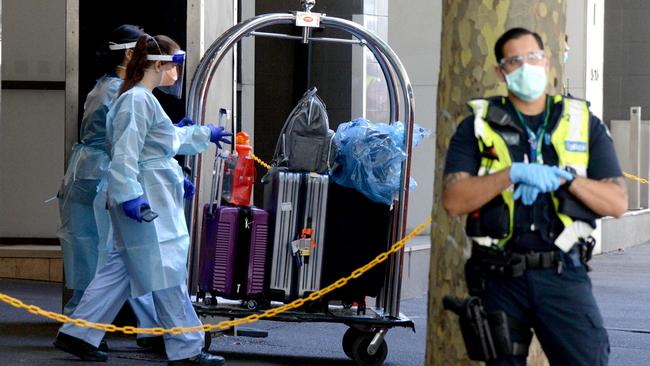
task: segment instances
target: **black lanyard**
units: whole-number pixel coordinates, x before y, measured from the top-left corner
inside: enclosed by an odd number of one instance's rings
[[[542,149],[543,145],[549,117],[550,113],[550,108],[551,104],[547,95],[546,104],[546,110],[544,114],[544,121],[542,126],[538,130],[536,134],[528,127],[522,115],[514,105],[513,106],[518,117],[522,125],[526,131],[528,135],[529,139],[530,153],[531,158],[530,162],[532,163],[536,162],[537,163],[543,164]]]

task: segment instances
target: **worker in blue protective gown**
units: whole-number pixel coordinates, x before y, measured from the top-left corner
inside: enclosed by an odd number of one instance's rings
[[[158,319],[163,328],[201,326],[200,322],[192,306],[186,284],[187,275],[186,262],[189,246],[189,237],[183,211],[184,178],[182,170],[173,157],[177,154],[196,154],[208,148],[209,143],[231,142],[225,137],[232,135],[211,125],[175,127],[151,92],[155,88],[180,97],[185,55],[174,41],[164,36],[151,37],[146,35],[138,40],[119,95],[107,117],[107,133],[111,156],[111,163],[108,174],[108,201],[116,242],[107,262],[99,271],[89,286],[73,316],[93,322],[110,323],[119,309],[119,304],[129,297],[137,297],[152,291]],[[223,365],[226,361],[221,357],[203,352],[204,332],[164,334],[165,346],[170,365]],[[105,332],[89,328],[83,328],[67,323],[62,326],[55,341],[56,347],[86,360],[107,361],[107,355],[96,348]]]
[[[85,290],[99,268],[105,263],[110,249],[113,244],[109,213],[105,206],[105,195],[97,193],[106,177],[110,160],[106,146],[106,116],[118,92],[125,74],[126,65],[131,58],[136,40],[145,33],[139,27],[126,24],[117,28],[112,32],[106,53],[103,58],[107,73],[99,79],[87,97],[81,127],[81,142],[74,145],[63,183],[58,195],[61,221],[58,231],[63,253],[66,287],[73,290],[73,296],[64,307],[64,314],[69,315],[73,313]],[[129,301],[138,321],[138,327],[156,327],[157,323],[152,295],[148,294]],[[162,338],[138,334],[138,344],[144,347],[162,346]],[[101,346],[107,347],[104,341]]]

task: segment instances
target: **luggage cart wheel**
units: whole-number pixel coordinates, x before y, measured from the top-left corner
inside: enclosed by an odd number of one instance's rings
[[[258,309],[260,304],[259,303],[256,299],[248,299],[250,300],[246,301],[246,308],[250,310],[256,310]]]
[[[342,340],[342,344],[343,350],[346,355],[347,356],[352,359],[353,358],[352,351],[353,343],[355,339],[359,336],[363,334],[363,332],[353,327],[349,327],[345,333]]]
[[[351,350],[352,358],[358,366],[377,366],[382,365],[386,358],[388,353],[387,343],[382,339],[375,353],[371,355],[368,350],[368,347],[376,334],[373,333],[362,333],[354,338]]]
[[[217,305],[217,301],[216,297],[206,296],[203,300],[204,305],[210,306],[211,305]]]

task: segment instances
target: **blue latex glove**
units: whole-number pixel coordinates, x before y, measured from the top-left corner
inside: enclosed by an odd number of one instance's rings
[[[516,189],[513,195],[514,200],[521,198],[523,204],[528,206],[534,203],[540,191],[537,187],[526,184],[520,183]]]
[[[208,124],[207,127],[209,127],[211,131],[210,140],[210,141],[214,143],[220,148],[222,148],[221,142],[229,144],[231,144],[231,141],[225,137],[231,137],[233,134],[229,132],[224,132],[224,128],[220,126],[216,128],[213,124]]]
[[[195,191],[195,187],[192,182],[188,177],[184,177],[184,198],[189,200],[193,198]]]
[[[534,164],[522,163],[513,163],[509,171],[510,180],[515,184],[523,183],[537,188],[542,193],[552,192],[558,189],[563,178],[569,181],[573,179],[573,177],[570,173],[555,166],[551,166],[533,163]]]
[[[122,203],[122,207],[125,215],[139,222],[142,222],[141,211],[142,207],[150,207],[149,203],[145,200],[143,196],[130,200],[126,201]]]
[[[181,127],[190,126],[194,125],[194,122],[189,118],[188,117],[184,117],[182,120],[175,124],[173,124],[177,127]]]

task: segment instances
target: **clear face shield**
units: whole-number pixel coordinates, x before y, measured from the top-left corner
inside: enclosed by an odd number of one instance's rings
[[[185,52],[180,50],[171,55],[148,55],[146,60],[153,61],[161,61],[165,63],[161,65],[163,72],[163,76],[161,84],[158,88],[161,91],[167,94],[174,96],[179,99],[182,97],[182,91],[184,74]]]

